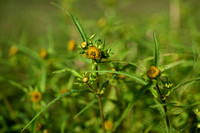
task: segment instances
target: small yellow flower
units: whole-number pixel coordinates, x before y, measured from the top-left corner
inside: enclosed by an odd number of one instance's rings
[[[86,53],[88,57],[88,58],[93,59],[98,59],[100,57],[101,53],[100,49],[99,49],[94,46],[90,46]]]
[[[148,69],[147,74],[150,79],[154,79],[159,76],[160,72],[160,71],[157,67],[153,66],[152,66]]]
[[[112,130],[113,126],[113,122],[109,120],[105,121],[104,124],[105,130]]]
[[[40,50],[39,54],[42,59],[45,59],[47,55],[47,51],[44,49],[40,49]]]
[[[31,97],[31,101],[34,102],[39,102],[42,98],[42,96],[40,92],[38,91],[34,91],[30,93]]]
[[[68,50],[70,51],[74,51],[76,47],[76,44],[74,40],[70,40],[68,43]]]
[[[83,42],[81,45],[81,48],[84,49],[87,47],[87,42]]]
[[[14,56],[18,51],[18,47],[14,45],[14,46],[11,47],[9,51],[9,56]]]
[[[89,79],[89,78],[85,76],[82,80],[84,82],[82,83],[87,83]]]

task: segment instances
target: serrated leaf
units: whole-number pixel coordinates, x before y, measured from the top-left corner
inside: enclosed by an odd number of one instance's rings
[[[53,74],[64,73],[62,72],[70,71],[73,75],[82,79],[83,78],[81,74],[80,74],[74,70],[69,68],[63,68],[65,69],[58,70],[53,72]]]
[[[43,111],[44,113],[44,109],[45,110],[54,103],[63,97],[71,94],[77,92],[81,92],[86,91],[88,90],[75,90],[74,89],[70,90],[70,91],[59,96],[54,99],[44,107],[33,117],[31,121],[29,121],[29,123],[19,132],[21,133],[36,119]]]

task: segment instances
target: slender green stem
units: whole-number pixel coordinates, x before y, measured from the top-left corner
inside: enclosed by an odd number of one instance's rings
[[[166,102],[164,99],[164,98],[158,85],[157,83],[156,86],[156,87],[160,95],[161,100],[164,106],[163,106],[166,117],[165,118],[167,124],[168,130],[170,126],[170,124],[168,114]]]
[[[106,132],[104,125],[104,121],[103,108],[101,99],[100,90],[99,78],[99,74],[100,73],[96,72],[96,81],[97,87],[96,85],[97,89],[97,96],[96,94],[98,101],[99,106],[101,121],[103,133],[107,133]],[[98,71],[98,65],[97,63],[95,67],[96,71]]]

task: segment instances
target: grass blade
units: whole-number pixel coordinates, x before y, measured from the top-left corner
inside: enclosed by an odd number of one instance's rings
[[[154,60],[155,62],[155,66],[158,67],[159,67],[159,47],[156,37],[155,32],[153,32],[153,36],[155,45],[155,56],[154,54],[155,58]]]
[[[87,90],[73,90],[72,88],[72,90],[59,96],[53,100],[40,110],[34,117],[30,122],[29,120],[29,123],[22,129],[20,133],[22,133],[35,119],[45,110],[54,103],[63,97],[71,94],[76,92],[89,91]]]
[[[162,72],[163,72],[178,65],[185,63],[185,60],[179,60],[177,61],[176,61],[167,65],[163,66],[163,67],[161,71]]]
[[[58,70],[53,72],[53,74],[62,73],[66,71],[70,71],[74,76],[81,78],[83,78],[82,75],[79,74],[79,73],[72,69],[68,68],[63,68],[65,69]]]
[[[59,8],[65,11],[72,19],[76,27],[80,34],[83,41],[86,42],[88,41],[88,38],[85,32],[84,31],[84,30],[81,25],[77,18],[70,12],[64,8],[57,4],[53,2],[50,3],[53,5],[54,5]]]
[[[96,99],[94,100],[88,104],[80,111],[75,115],[73,119],[77,118],[77,117],[90,107],[96,102],[98,101]]]
[[[149,88],[153,87],[155,84],[149,83],[151,84],[148,84],[140,89],[139,91],[131,101],[126,108],[123,113],[119,120],[118,120],[114,123],[113,132],[115,130],[126,117],[129,112],[135,103],[144,92]]]
[[[107,73],[112,73],[124,75],[129,77],[133,79],[143,85],[147,85],[148,84],[147,81],[146,81],[139,77],[131,74],[119,71],[115,71],[105,70],[100,70],[98,71],[86,71],[89,72],[94,72]]]

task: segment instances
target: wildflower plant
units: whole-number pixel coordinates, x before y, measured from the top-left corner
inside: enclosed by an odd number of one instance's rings
[[[136,74],[125,72],[123,68],[121,69],[115,68],[107,70],[102,70],[100,66],[104,65],[104,63],[113,63],[108,59],[111,55],[111,49],[105,49],[105,41],[98,38],[95,38],[95,34],[90,37],[87,35],[76,17],[68,11],[54,3],[53,4],[64,10],[72,19],[75,25],[81,36],[82,41],[79,46],[79,54],[86,58],[91,65],[91,69],[87,70],[83,73],[80,72],[68,67],[54,72],[52,73],[58,75],[67,71],[72,73],[76,77],[75,84],[83,87],[85,89],[77,89],[61,90],[62,94],[58,96],[53,100],[44,106],[34,117],[21,131],[22,132],[43,112],[53,104],[60,99],[66,96],[70,95],[74,93],[82,93],[84,92],[91,93],[98,99],[94,99],[76,114],[73,118],[76,118],[86,110],[97,102],[98,102],[99,108],[98,106],[101,122],[101,126],[103,132],[109,131],[116,132],[118,128],[127,117],[128,114],[137,101],[139,100],[140,96],[144,94],[144,92],[150,92],[154,98],[156,106],[160,112],[165,124],[166,132],[173,132],[174,130],[170,120],[170,115],[168,111],[168,97],[178,88],[186,84],[195,82],[200,79],[199,77],[181,83],[176,85],[176,84],[170,81],[170,77],[165,72],[165,71],[184,62],[177,61],[170,64],[164,66],[160,65],[160,59],[159,46],[154,32],[153,35],[155,46],[154,58],[154,62],[145,69],[144,73]],[[136,94],[130,100],[123,110],[121,107],[120,98],[119,98],[117,106],[118,105],[120,109],[120,114],[117,119],[110,121],[111,120],[105,121],[105,117],[103,109],[102,97],[104,96],[105,91],[112,79],[120,80],[125,78],[123,77],[129,77],[130,79],[135,81],[133,85],[139,85],[140,89],[138,89]],[[31,98],[33,102],[37,103],[42,99],[42,95],[38,92],[31,92]],[[42,56],[40,55],[38,60],[41,65],[44,75],[46,75],[46,70],[43,63],[42,64],[41,58],[45,60],[47,53]],[[76,46],[74,41],[69,41],[68,46],[68,51],[75,51]],[[43,94],[45,90],[45,84],[46,76],[41,77],[42,81],[39,85]],[[105,73],[111,75],[104,83],[102,79],[101,81],[100,73]],[[31,52],[26,49],[25,52]],[[23,51],[23,48],[18,48]],[[71,81],[74,82],[74,80]]]

